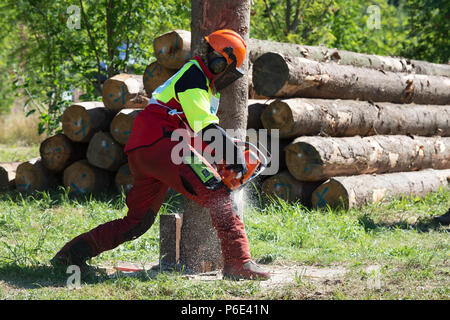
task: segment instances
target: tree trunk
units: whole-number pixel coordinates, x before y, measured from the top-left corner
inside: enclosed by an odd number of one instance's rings
[[[89,142],[92,137],[96,132],[109,130],[110,123],[114,116],[113,112],[105,108],[102,102],[84,102],[80,103],[74,104],[65,110],[62,117],[62,128],[65,135],[71,140],[75,142],[85,143]]]
[[[345,176],[362,174],[413,171],[427,168],[442,169],[450,168],[450,137],[431,137],[387,136],[377,135],[370,137],[347,137],[343,138],[325,137],[301,137],[294,140],[286,149],[286,160],[288,169],[295,178],[301,181],[318,181],[337,176]]]
[[[70,188],[70,193],[76,195],[106,191],[111,185],[113,175],[109,172],[95,167],[91,165],[85,160],[80,160],[71,165],[64,170],[63,183],[65,187]]]
[[[220,269],[223,264],[220,246],[216,231],[212,226],[209,210],[200,207],[192,201],[186,199],[183,217],[181,259],[188,269],[198,272]],[[249,1],[232,0],[228,1],[210,0],[197,0],[191,2],[191,30],[192,34],[191,47],[192,57],[200,53],[203,38],[214,31],[225,28],[234,30],[242,35],[248,41],[249,30],[250,6]],[[245,130],[247,126],[248,88],[248,80],[246,75],[221,92],[221,101],[218,115],[220,119],[220,125],[225,128],[242,129],[241,138],[245,138]],[[249,62],[245,61],[242,67],[246,73]]]
[[[114,180],[116,188],[119,192],[122,192],[127,193],[132,187],[134,183],[134,180],[129,167],[128,162],[120,167],[115,176],[115,180]]]
[[[169,69],[160,64],[157,60],[147,66],[145,70],[144,77],[143,76],[144,86],[145,90],[148,96],[151,96],[154,90],[158,87],[164,83],[178,71],[178,69]]]
[[[431,104],[450,104],[450,79],[445,77],[432,76],[397,73],[367,69],[333,63],[322,63],[302,58],[285,56],[275,53],[266,53],[256,60],[253,66],[253,82],[256,93],[266,96],[284,98],[299,97],[362,100],[381,102]]]
[[[191,57],[191,32],[183,30],[176,30],[164,34],[154,39],[153,43],[154,51],[155,56],[161,65],[168,69],[180,69]]]
[[[110,132],[112,136],[116,141],[122,145],[125,145],[130,135],[135,117],[139,114],[142,109],[123,109],[114,117],[110,125]]]
[[[88,147],[87,154],[87,159],[90,164],[96,167],[109,171],[117,171],[121,165],[126,162],[126,156],[121,145],[113,139],[110,133],[106,132],[97,132],[91,140]]]
[[[324,207],[328,205],[333,208],[337,208],[341,207],[347,209],[354,207],[360,207],[365,204],[404,196],[408,197],[413,196],[425,196],[430,192],[436,192],[442,187],[446,188],[450,177],[450,169],[440,170],[427,169],[420,171],[391,173],[376,175],[362,175],[343,177],[337,177],[330,179],[314,190],[312,198],[312,203],[314,207]]]
[[[262,192],[270,197],[277,197],[289,202],[294,202],[298,201],[305,206],[310,207],[311,205],[311,198],[313,191],[323,182],[302,182],[297,180],[286,170],[279,173],[268,178],[263,182],[262,187]]]
[[[406,105],[387,103],[375,103],[364,101],[296,98],[298,99],[276,100],[266,107],[261,117],[264,128],[269,129],[280,129],[280,138],[293,138],[305,135],[321,135],[337,137],[358,135],[363,136],[378,135],[413,135],[430,136],[435,135],[450,136],[450,106],[420,105]]]
[[[19,166],[21,162],[6,162],[4,163],[0,163],[0,191],[4,191],[11,190],[15,188],[15,179],[17,167]]]
[[[306,46],[294,44],[274,42],[265,40],[250,39],[249,46],[250,53],[249,57],[252,64],[262,55],[269,52],[274,52],[283,54],[289,56],[304,58],[320,62],[325,62],[332,61],[344,65],[352,65],[358,67],[394,72],[401,72],[430,75],[450,77],[450,65],[430,63],[425,61],[411,60],[399,57],[380,56],[376,55],[352,52],[343,50],[332,49],[321,46]]]
[[[43,165],[50,171],[56,173],[62,172],[67,166],[76,161],[86,157],[87,144],[81,143],[74,143],[63,134],[58,134],[48,138],[41,143],[40,148],[40,153]]]
[[[15,182],[17,190],[24,193],[30,193],[34,191],[40,191],[48,189],[57,185],[57,178],[46,169],[42,163],[41,158],[36,158],[22,163],[17,167],[16,172]]]
[[[118,74],[106,80],[103,86],[103,90],[102,94],[103,98],[103,102],[106,108],[116,113],[125,108],[144,108],[148,103],[148,99],[145,92],[143,82],[143,76],[139,75],[125,74]]]

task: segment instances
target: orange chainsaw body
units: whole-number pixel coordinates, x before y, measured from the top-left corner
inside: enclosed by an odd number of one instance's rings
[[[217,171],[224,185],[231,190],[236,190],[247,182],[255,173],[259,169],[261,165],[261,161],[257,154],[248,148],[246,148],[244,152],[243,151],[246,163],[247,172],[244,176],[237,177],[237,173],[231,169],[227,169],[227,164],[223,163],[217,165]]]

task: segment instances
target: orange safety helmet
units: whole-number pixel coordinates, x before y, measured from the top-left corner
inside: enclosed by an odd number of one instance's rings
[[[224,48],[230,47],[233,48],[233,52],[236,57],[237,62],[235,67],[240,68],[244,61],[246,53],[247,47],[245,42],[243,38],[236,32],[232,30],[226,29],[222,29],[217,31],[216,31],[205,37],[206,40],[215,51],[219,53],[227,60],[227,64],[230,65],[233,61],[228,55]]]

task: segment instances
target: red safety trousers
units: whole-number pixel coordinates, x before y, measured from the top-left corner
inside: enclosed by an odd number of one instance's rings
[[[224,265],[240,265],[251,260],[248,241],[243,223],[236,213],[230,192],[224,187],[214,190],[207,189],[188,164],[174,164],[171,158],[172,149],[180,142],[172,141],[169,133],[182,126],[182,121],[175,115],[169,115],[167,111],[158,106],[150,105],[136,117],[130,138],[134,141],[145,140],[150,144],[137,143],[138,146],[127,152],[129,166],[134,179],[133,188],[128,192],[126,200],[128,212],[124,218],[111,221],[101,225],[77,237],[65,245],[59,253],[62,253],[81,240],[88,243],[90,248],[89,257],[94,257],[105,251],[112,249],[123,243],[137,238],[146,232],[152,225],[169,189],[173,189],[196,202],[201,206],[209,208],[213,226],[216,230],[220,240]],[[149,136],[155,136],[149,140]]]

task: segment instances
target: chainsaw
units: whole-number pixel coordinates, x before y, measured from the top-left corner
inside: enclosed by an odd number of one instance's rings
[[[243,152],[246,165],[247,171],[244,175],[240,172],[236,173],[229,165],[223,161],[216,164],[211,164],[197,151],[193,147],[189,145],[192,154],[185,163],[188,164],[202,181],[205,186],[210,188],[215,189],[223,185],[230,191],[234,191],[242,188],[262,173],[267,167],[268,162],[266,156],[253,144],[247,141],[234,140],[236,144],[244,148]]]

